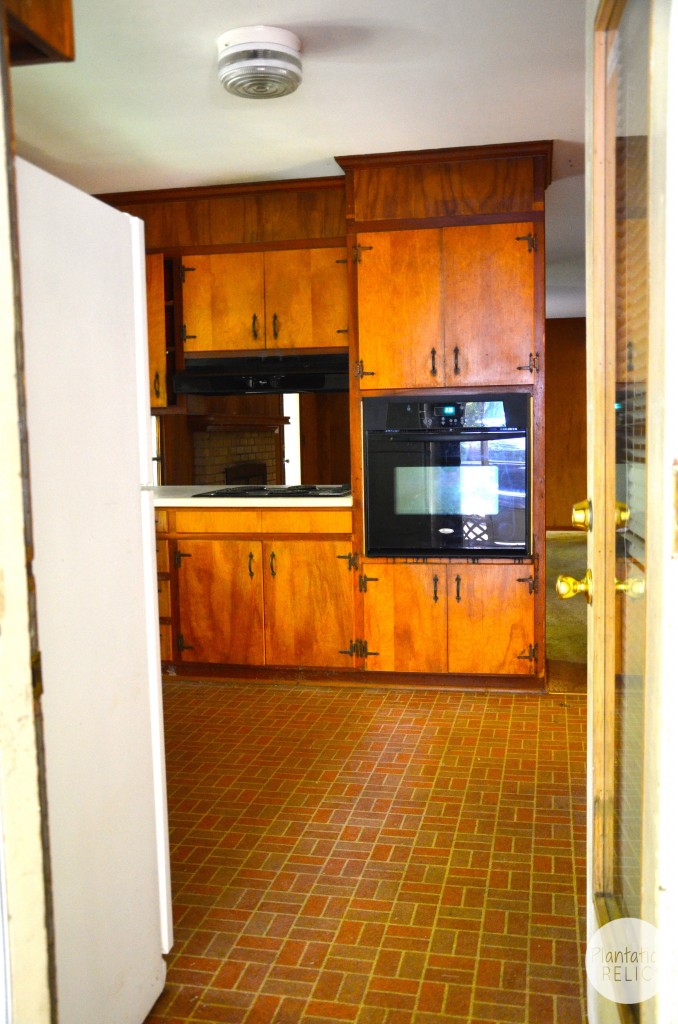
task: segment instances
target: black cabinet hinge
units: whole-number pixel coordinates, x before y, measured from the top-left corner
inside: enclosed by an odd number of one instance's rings
[[[182,263],[179,269],[181,281],[182,284],[185,283],[186,277],[186,273],[191,272],[195,272],[196,268],[187,266]]]
[[[374,248],[371,246],[363,246],[359,244],[354,244],[352,247],[352,262],[357,264],[362,262],[362,251],[369,251]]]
[[[529,359],[528,364],[518,366],[515,368],[522,371],[526,370],[530,372],[530,373],[539,372],[539,353],[529,353]]]
[[[352,553],[341,555],[337,555],[336,558],[347,560],[347,567],[349,571],[353,570],[357,571],[359,567],[359,557],[357,551],[356,553],[350,552]]]
[[[528,245],[528,252],[536,252],[538,249],[538,240],[536,236],[530,233],[524,236],[516,236],[515,240],[520,241],[527,241]]]
[[[359,577],[358,581],[359,587],[358,586],[359,592],[367,592],[367,584],[370,582],[378,582],[379,578],[377,577],[370,577],[363,575]]]
[[[182,634],[179,634],[177,638],[177,647],[180,653],[186,650],[193,650],[194,648],[193,646],[186,644],[185,640]]]
[[[539,588],[539,581],[538,574],[536,570],[533,576],[517,578],[517,582],[526,583],[528,584],[528,590],[529,594],[534,594],[538,592]]]
[[[532,645],[530,644],[528,648],[527,653],[522,653],[517,656],[518,659],[536,661],[538,653],[538,645]]]
[[[182,559],[192,557],[190,553],[186,553],[182,552],[177,548],[174,553],[174,564],[177,569],[180,569],[182,564]]]

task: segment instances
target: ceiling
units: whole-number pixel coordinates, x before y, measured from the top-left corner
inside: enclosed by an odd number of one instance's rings
[[[585,0],[302,0],[73,0],[77,59],[73,63],[18,67],[11,72],[17,153],[85,191],[97,193],[340,174],[333,156],[554,139],[554,180],[546,195],[547,317],[584,315],[584,170]],[[216,78],[216,38],[228,29],[255,24],[274,25],[292,30],[301,38],[305,80],[292,96],[268,100],[239,99],[225,92]]]

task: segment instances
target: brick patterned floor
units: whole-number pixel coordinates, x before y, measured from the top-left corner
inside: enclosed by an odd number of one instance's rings
[[[175,931],[165,991],[147,1019],[148,1023],[303,1024],[581,1024],[585,1020],[583,964],[585,849],[585,774],[586,698],[578,693],[542,695],[170,682],[164,688]]]

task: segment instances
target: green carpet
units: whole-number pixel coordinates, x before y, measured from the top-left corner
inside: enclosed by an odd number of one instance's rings
[[[586,553],[587,537],[585,533],[560,531],[547,533],[546,550],[546,660],[580,663],[586,663],[586,601],[582,595],[566,600],[558,598],[555,589],[556,577],[561,574],[581,579],[586,572]]]

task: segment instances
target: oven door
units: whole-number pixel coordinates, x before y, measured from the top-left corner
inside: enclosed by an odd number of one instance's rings
[[[484,430],[455,434],[418,432],[367,431],[365,439],[365,507],[367,555],[423,556],[437,554],[451,556],[522,557],[530,554],[529,497],[529,454],[527,433],[520,431],[507,432]]]

